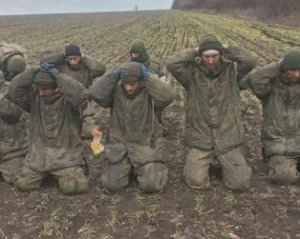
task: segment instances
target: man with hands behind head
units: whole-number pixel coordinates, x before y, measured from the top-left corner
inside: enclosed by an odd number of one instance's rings
[[[95,82],[93,86],[89,88],[90,97],[103,107],[111,108],[111,119],[109,131],[108,143],[105,147],[104,156],[107,160],[107,165],[102,177],[103,186],[108,190],[113,192],[118,191],[127,186],[129,183],[131,173],[137,179],[140,189],[145,192],[157,192],[163,189],[167,182],[167,174],[168,170],[164,162],[163,155],[162,129],[154,110],[160,110],[169,105],[173,98],[172,92],[168,85],[156,78],[158,76],[148,73],[147,69],[143,64],[136,62],[128,62],[122,64],[118,70],[101,78]]]
[[[199,46],[195,49],[188,49],[170,58],[167,62],[167,68],[175,78],[186,89],[187,93],[186,132],[185,142],[187,147],[187,153],[186,162],[184,168],[184,174],[187,185],[196,189],[205,189],[209,188],[209,167],[215,158],[219,161],[223,172],[223,181],[226,187],[235,190],[244,190],[248,189],[250,185],[251,169],[247,164],[241,149],[243,142],[243,135],[240,110],[239,87],[239,82],[240,78],[256,66],[256,56],[245,50],[234,46],[224,47],[218,39],[212,36],[206,36],[200,40]]]
[[[67,44],[65,48],[64,52],[53,55],[42,60],[41,63],[45,62],[49,64],[54,64],[59,71],[71,77],[79,82],[87,89],[93,84],[93,80],[98,77],[102,76],[106,70],[105,65],[101,62],[89,56],[83,54],[80,49],[78,45],[74,44]],[[91,138],[93,129],[98,128],[95,121],[94,117],[96,112],[92,103],[93,102],[88,102],[88,106],[83,113],[83,118],[82,137],[87,138]]]
[[[264,157],[266,158],[269,168],[269,176],[272,181],[279,184],[288,184],[295,183],[299,178],[300,154],[300,50],[295,49],[286,53],[279,62],[275,62],[254,70],[241,80],[242,87],[252,89],[253,93],[261,100],[263,107],[263,124],[261,136],[262,137]]]
[[[30,113],[30,122],[29,133],[31,138],[29,148],[29,152],[21,169],[16,179],[15,184],[19,190],[26,191],[37,189],[41,186],[42,179],[51,174],[57,179],[61,190],[65,194],[74,194],[84,192],[88,190],[88,180],[83,170],[82,165],[84,164],[82,139],[80,138],[82,106],[84,106],[88,95],[86,89],[81,83],[66,75],[60,72],[52,65],[44,63],[39,67],[32,67],[16,77],[10,84],[8,96],[13,102],[21,107],[26,111]]]

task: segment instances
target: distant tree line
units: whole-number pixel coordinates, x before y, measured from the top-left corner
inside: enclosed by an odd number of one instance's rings
[[[186,9],[201,8],[214,10],[221,11],[229,9],[259,9],[263,12],[269,16],[273,16],[275,17],[280,16],[287,15],[291,13],[299,12],[300,8],[300,0],[174,0],[173,5],[173,9]]]

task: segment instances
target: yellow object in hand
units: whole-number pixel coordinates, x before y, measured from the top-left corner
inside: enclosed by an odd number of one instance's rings
[[[92,132],[93,140],[90,145],[94,155],[99,155],[103,152],[104,148],[104,147],[101,143],[102,136],[102,132],[100,130],[96,129],[95,128]]]

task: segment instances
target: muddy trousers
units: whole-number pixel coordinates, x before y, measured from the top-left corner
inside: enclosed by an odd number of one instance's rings
[[[46,173],[42,173],[32,169],[24,165],[20,170],[15,181],[15,185],[19,190],[24,191],[29,191],[34,190],[40,188],[43,178],[50,174],[54,176],[58,180],[59,186],[63,194],[74,194],[86,192],[88,189],[88,179],[84,173],[82,167],[78,166],[56,170],[51,171]]]
[[[268,162],[269,172],[268,174],[270,179],[274,182],[280,184],[287,185],[293,183],[295,183],[299,178],[299,172],[297,168],[297,164],[300,163],[300,159],[299,158],[280,155],[273,155],[268,158]]]
[[[223,177],[223,181],[226,187],[231,189],[240,191],[247,190],[250,186],[250,181],[252,173],[251,169],[246,162],[241,150],[238,146],[237,148],[218,156],[217,159],[222,167]],[[187,185],[192,188],[199,189],[204,189],[209,188],[209,168],[214,159],[214,150],[200,150],[195,148],[191,148],[188,152],[184,169],[184,174]]]
[[[164,163],[160,162],[149,162],[142,165],[132,165],[127,157],[126,157],[119,162],[112,164],[108,163],[106,168],[102,176],[102,182],[104,187],[109,191],[115,192],[120,190],[125,187],[129,184],[129,179],[131,171],[132,170],[138,182],[140,190],[148,193],[157,192],[163,189],[167,182],[167,178],[168,170]]]
[[[25,156],[21,156],[19,157],[13,158],[5,162],[0,164],[0,173],[2,177],[5,182],[10,184],[13,183],[16,177],[25,158]]]

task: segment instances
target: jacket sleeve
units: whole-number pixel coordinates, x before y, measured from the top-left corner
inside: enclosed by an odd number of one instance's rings
[[[96,80],[93,85],[89,88],[89,97],[96,102],[101,106],[105,108],[112,107],[113,103],[115,89],[119,79],[118,78],[114,73],[111,73],[97,79]]]
[[[40,63],[42,63],[46,62],[50,64],[59,65],[63,64],[64,62],[65,64],[65,57],[63,53],[60,53],[53,55],[45,58],[40,61]]]
[[[273,78],[279,75],[279,64],[277,63],[271,63],[271,64],[255,69],[252,71],[242,79],[240,83],[241,87],[245,89],[250,88],[253,92],[259,99],[263,99],[264,96],[268,95],[271,89],[271,83]]]
[[[193,68],[193,63],[195,59],[195,50],[193,49],[187,49],[189,50],[184,50],[184,51],[175,55],[167,60],[166,64],[167,68],[176,80],[180,82],[183,87],[187,89],[189,84],[189,82],[192,78],[193,71],[192,66]]]
[[[88,97],[88,92],[86,88],[79,82],[75,80],[71,77],[65,74],[61,73],[59,73],[56,80],[57,86],[60,92],[64,95],[65,99],[73,105],[73,107],[77,107],[82,105],[87,102],[86,101]]]
[[[150,74],[146,81],[146,88],[148,89],[149,93],[154,101],[155,108],[159,108],[162,109],[164,108],[171,103],[174,97],[173,92],[170,85],[161,80],[156,74]]]
[[[8,93],[7,98],[14,103],[19,106],[24,110],[28,112],[30,112],[30,104],[35,94],[32,86],[33,84],[33,79],[35,74],[39,68],[37,67],[28,68],[25,72],[21,73],[14,78],[13,79],[10,84]]]
[[[93,79],[101,76],[105,73],[106,69],[106,66],[101,62],[91,57],[87,56],[83,56],[82,64],[86,66],[92,73]]]
[[[237,63],[237,80],[239,81],[247,74],[256,66],[257,60],[258,58],[256,54],[248,50],[235,46],[229,46],[225,51],[225,58],[226,58]]]
[[[1,100],[0,98],[0,117],[3,119],[8,122],[18,122],[23,112],[22,111],[20,107],[10,101],[5,97],[4,96]]]

